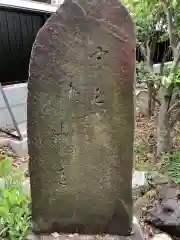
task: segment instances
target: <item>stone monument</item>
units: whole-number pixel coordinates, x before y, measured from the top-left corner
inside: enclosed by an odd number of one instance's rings
[[[135,64],[135,39],[134,26],[128,13],[123,5],[117,0],[92,0],[76,1],[68,0],[61,5],[56,14],[50,17],[37,35],[32,51],[29,70],[28,93],[28,142],[30,161],[29,165],[32,201],[32,211],[33,231],[39,234],[48,234],[54,232],[66,233],[127,235],[131,233],[132,225],[132,171],[134,124],[134,86]]]

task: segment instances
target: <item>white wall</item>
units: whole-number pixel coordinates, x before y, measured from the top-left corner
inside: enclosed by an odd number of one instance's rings
[[[62,4],[63,1],[61,0],[51,0],[51,4],[56,6],[60,6],[58,5]]]
[[[160,72],[160,68],[161,64],[154,64],[153,69],[155,73],[156,73]],[[167,62],[163,65],[165,65],[165,67],[170,68],[172,67],[173,62]]]
[[[4,87],[3,88],[9,103],[11,107],[13,113],[18,124],[22,123],[27,121],[27,83],[23,83],[21,84],[15,84]],[[12,122],[11,117],[8,111],[3,98],[1,94],[0,95],[0,127],[6,128],[10,128],[13,127],[13,123]]]

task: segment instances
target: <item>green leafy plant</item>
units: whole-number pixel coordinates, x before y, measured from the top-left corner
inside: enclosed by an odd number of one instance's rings
[[[136,142],[134,145],[134,152],[136,157],[135,158],[135,168],[136,170],[145,171],[150,169],[151,168],[150,164],[148,160],[148,156],[147,155],[149,150],[147,145],[142,139],[140,142]]]
[[[134,151],[137,155],[138,154],[142,155],[143,154],[147,155],[148,151],[148,148],[146,144],[142,139],[140,142],[134,144]]]
[[[147,82],[147,78],[148,79],[150,74],[148,72],[145,67],[145,64],[142,62],[138,63],[137,61],[136,66],[136,79],[137,83]]]
[[[142,76],[142,72],[139,73],[137,68],[137,81],[138,78],[147,80],[148,100],[148,114],[150,118],[156,109],[156,105],[159,109],[157,119],[156,154],[158,161],[164,152],[169,152],[172,148],[172,134],[173,128],[179,119],[180,115],[180,111],[176,111],[179,107],[179,98],[177,97],[177,91],[180,81],[180,76],[178,72],[180,61],[180,43],[179,39],[180,27],[180,16],[179,12],[180,8],[180,0],[148,0],[144,1],[138,0],[123,0],[123,2],[127,7],[136,25],[137,35],[137,46],[145,63],[146,69],[150,74],[148,78]],[[156,53],[156,48],[158,43],[162,43],[165,41],[170,46],[162,53],[159,76],[154,73],[154,57]],[[166,65],[165,63],[172,54],[172,62],[170,71],[165,69]]]
[[[0,161],[0,178],[1,182],[0,189],[0,239],[17,240],[17,239],[21,240],[25,239],[30,222],[30,212],[28,207],[29,203],[29,199],[23,192],[23,176],[22,172],[18,169],[14,169],[12,165],[12,160],[8,156],[4,156]]]
[[[180,151],[176,151],[178,152],[174,152],[170,154],[166,154],[165,157],[165,170],[167,173],[172,179],[175,183],[180,183]]]

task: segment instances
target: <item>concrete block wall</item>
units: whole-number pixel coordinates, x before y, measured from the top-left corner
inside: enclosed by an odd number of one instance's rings
[[[20,84],[16,84],[10,85],[3,87],[5,93],[12,110],[13,113],[18,124],[20,124],[27,121],[27,83],[22,83]],[[4,101],[3,97],[0,92],[0,128],[9,128],[13,127],[13,125],[11,117],[8,111]]]
[[[154,64],[153,69],[155,73],[159,73],[160,72],[160,68],[161,64]],[[173,62],[171,61],[169,62],[167,62],[164,64],[166,68],[172,68]]]

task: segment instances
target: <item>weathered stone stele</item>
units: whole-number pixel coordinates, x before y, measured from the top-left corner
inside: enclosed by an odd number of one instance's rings
[[[53,16],[51,16],[39,32],[33,46],[30,63],[28,89],[28,132],[30,161],[29,165],[32,200],[32,212],[33,228],[35,232],[40,233],[60,232],[67,233],[98,234],[104,233],[126,235],[130,233],[132,222],[132,171],[134,120],[134,106],[133,101],[134,95],[135,47],[135,36],[133,24],[124,6],[117,0],[85,0],[81,2],[66,1]]]

